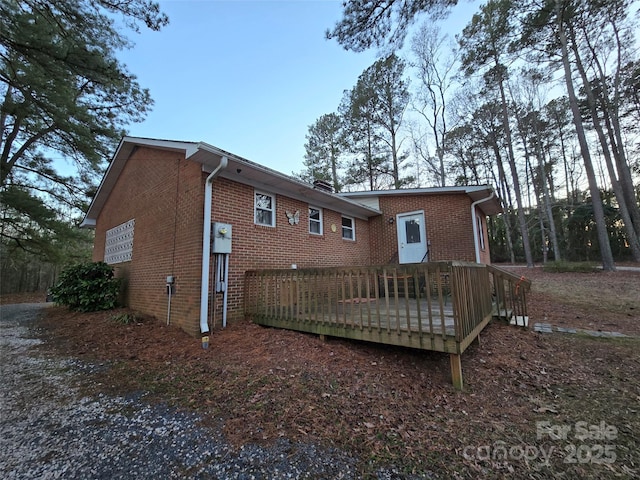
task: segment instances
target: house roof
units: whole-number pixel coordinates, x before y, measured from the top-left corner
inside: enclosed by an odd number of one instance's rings
[[[209,173],[219,166],[223,157],[227,157],[227,166],[219,172],[219,176],[263,190],[267,193],[275,193],[303,201],[317,207],[329,209],[358,218],[365,219],[382,214],[378,207],[377,197],[389,195],[412,195],[467,194],[473,202],[486,198],[494,191],[488,186],[460,186],[334,193],[315,188],[307,183],[203,142],[192,142],[133,137],[124,137],[119,144],[81,225],[85,227],[94,227],[98,217],[128,160],[138,147],[150,147],[163,150],[184,152],[185,158],[201,164],[203,171]],[[495,196],[480,205],[486,215],[501,213],[502,209],[499,200]]]
[[[330,209],[351,216],[364,219],[381,214],[379,210],[342,196],[315,188],[311,185],[203,142],[190,142],[133,137],[124,137],[119,144],[81,225],[85,227],[94,227],[98,217],[128,160],[138,147],[150,147],[163,150],[184,152],[186,159],[200,163],[204,172],[210,173],[220,164],[223,157],[227,157],[227,167],[220,171],[219,176],[263,190],[269,193],[279,194],[304,201],[318,207]]]
[[[373,191],[343,192],[337,194],[344,197],[357,200],[370,205],[377,205],[377,201],[371,202],[379,197],[384,196],[422,195],[465,194],[474,202],[491,196],[494,192],[493,188],[487,185],[480,185],[478,186],[463,186],[435,187],[408,189],[382,190]],[[504,212],[498,197],[495,195],[491,198],[482,202],[479,206],[486,215],[493,215]]]

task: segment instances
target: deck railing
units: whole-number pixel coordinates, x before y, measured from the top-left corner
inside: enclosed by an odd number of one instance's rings
[[[524,319],[527,315],[526,294],[531,286],[528,280],[501,269],[481,264],[454,262],[429,262],[416,264],[360,267],[246,271],[245,277],[245,315],[260,324],[325,335],[445,352],[450,354],[452,380],[456,388],[463,389],[461,355],[493,317]]]
[[[494,299],[494,312],[495,316],[509,320],[513,320],[517,325],[523,326],[527,326],[528,322],[527,295],[531,287],[531,282],[523,276],[515,274],[506,270],[490,265],[487,268],[490,275],[492,292]]]
[[[430,262],[417,264],[358,267],[247,271],[245,278],[245,314],[259,323],[330,335],[390,343],[460,354],[477,335],[492,315],[491,283],[486,265],[456,262]]]

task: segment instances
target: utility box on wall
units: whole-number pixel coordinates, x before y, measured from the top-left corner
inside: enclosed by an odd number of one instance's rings
[[[212,249],[212,253],[217,254],[227,254],[232,252],[232,226],[226,223],[214,222],[212,230],[212,238],[213,244]]]

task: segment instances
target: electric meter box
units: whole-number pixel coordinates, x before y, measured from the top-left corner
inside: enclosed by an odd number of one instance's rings
[[[212,230],[212,240],[213,244],[212,249],[212,253],[219,254],[227,254],[232,252],[232,226],[226,223],[214,222]]]

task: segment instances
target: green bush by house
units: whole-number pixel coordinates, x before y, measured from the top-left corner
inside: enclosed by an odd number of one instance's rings
[[[114,277],[113,267],[103,262],[87,262],[68,267],[60,274],[58,283],[50,290],[53,301],[60,305],[64,305],[73,310],[85,312],[111,309],[116,307],[120,286],[120,280]]]

